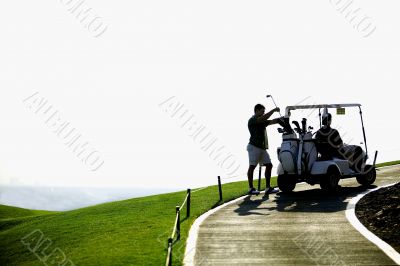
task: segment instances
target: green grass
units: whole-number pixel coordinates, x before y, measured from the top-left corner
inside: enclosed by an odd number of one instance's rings
[[[400,164],[400,160],[397,160],[395,161],[386,162],[382,163],[376,164],[376,167],[381,167],[395,165]]]
[[[50,244],[48,248],[44,250],[45,245],[39,246],[35,253],[42,257],[41,252],[48,255],[56,248],[60,249],[67,258],[77,265],[161,265],[165,263],[167,250],[166,246],[167,240],[172,231],[175,219],[175,206],[180,205],[186,196],[186,191],[178,192],[138,198],[102,204],[70,211],[57,212],[34,211],[4,206],[0,206],[1,221],[4,225],[0,229],[0,265],[44,265],[21,241],[22,238],[35,230],[43,234],[43,239],[48,239]],[[183,209],[181,217],[181,240],[176,242],[173,247],[173,265],[181,265],[183,257],[185,244],[190,226],[196,218],[205,212],[218,205],[243,195],[247,192],[247,181],[223,184],[223,202],[219,202],[218,186],[211,186],[193,193],[191,201],[191,216],[186,219],[186,208]],[[272,178],[271,184],[276,187],[276,179]],[[34,247],[37,239],[31,239],[32,247]]]
[[[51,214],[57,212],[38,210],[32,210],[15,207],[3,205],[0,205],[0,232],[5,230],[16,225],[27,221],[32,220],[39,216],[44,215]]]
[[[9,219],[25,217],[32,216],[36,216],[46,214],[55,213],[50,211],[36,210],[32,210],[21,208],[3,205],[0,205],[0,221],[2,220]]]

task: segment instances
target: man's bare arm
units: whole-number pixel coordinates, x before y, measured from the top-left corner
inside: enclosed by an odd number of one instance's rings
[[[270,120],[267,120],[271,117],[274,112],[278,112],[281,110],[278,108],[276,108],[274,109],[269,112],[258,118],[257,119],[257,123],[264,123],[268,121]]]
[[[275,118],[277,119],[267,120],[266,123],[267,126],[275,124],[280,124],[281,120],[280,118]]]

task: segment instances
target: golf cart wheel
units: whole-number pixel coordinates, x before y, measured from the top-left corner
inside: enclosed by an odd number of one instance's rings
[[[356,177],[358,183],[364,186],[368,186],[374,183],[376,179],[376,170],[374,166],[370,165],[366,165],[364,170],[364,174]]]
[[[332,192],[337,190],[338,189],[338,185],[340,178],[340,174],[338,170],[334,168],[330,167],[332,168],[329,168],[327,174],[321,177],[320,184],[321,189]]]
[[[296,185],[296,180],[293,176],[283,175],[279,175],[277,181],[279,189],[283,192],[289,192],[293,191]]]

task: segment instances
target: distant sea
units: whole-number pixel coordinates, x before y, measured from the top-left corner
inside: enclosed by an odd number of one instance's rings
[[[154,189],[134,188],[102,188],[80,187],[52,187],[20,186],[0,186],[0,204],[30,209],[41,210],[62,211],[75,209],[112,201],[122,200],[132,198],[165,193],[183,190],[185,189],[168,189],[158,188]]]

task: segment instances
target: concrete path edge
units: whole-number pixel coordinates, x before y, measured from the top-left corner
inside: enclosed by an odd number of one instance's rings
[[[355,211],[355,207],[358,202],[365,196],[370,193],[382,188],[389,187],[394,185],[397,183],[393,183],[388,185],[380,186],[362,193],[351,199],[346,208],[345,214],[347,219],[353,227],[363,235],[367,239],[379,248],[389,257],[396,263],[400,266],[400,254],[388,244],[370,231],[360,222],[356,216]]]
[[[206,212],[197,218],[192,225],[189,231],[188,237],[187,239],[183,265],[188,266],[193,266],[194,264],[194,260],[196,252],[196,247],[198,235],[198,233],[200,226],[203,222],[205,220],[211,215],[214,213],[230,204],[237,202],[243,199],[249,195],[245,195],[227,202],[217,207]]]

